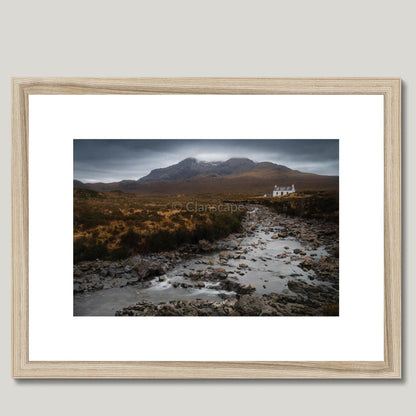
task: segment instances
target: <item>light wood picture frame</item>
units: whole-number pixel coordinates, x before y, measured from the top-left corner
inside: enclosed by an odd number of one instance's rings
[[[272,78],[149,78],[124,79],[96,78],[17,78],[12,80],[12,269],[13,276],[12,359],[12,375],[16,378],[132,378],[207,379],[224,378],[228,379],[319,378],[401,378],[401,80],[396,78],[324,78],[308,79]],[[207,361],[145,361],[141,362],[119,361],[29,361],[29,354],[29,217],[28,180],[29,138],[29,98],[31,94],[44,95],[58,95],[87,94],[93,95],[124,94],[302,94],[310,95],[329,94],[343,95],[356,94],[384,95],[384,338],[384,361],[263,361],[244,362],[230,361],[211,362]]]

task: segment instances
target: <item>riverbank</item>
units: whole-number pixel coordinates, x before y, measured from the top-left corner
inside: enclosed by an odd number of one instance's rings
[[[179,250],[147,256],[136,256],[118,262],[85,262],[74,266],[74,315],[160,316],[217,315],[221,316],[256,315],[296,316],[303,315],[338,315],[338,224],[288,217],[263,206],[247,206],[247,216],[242,222],[242,232],[233,234],[226,238],[213,243],[202,240],[197,244],[184,246]]]

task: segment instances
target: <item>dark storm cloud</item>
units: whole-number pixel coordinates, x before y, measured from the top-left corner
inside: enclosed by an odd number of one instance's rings
[[[258,162],[267,161],[287,166],[301,171],[329,175],[338,175],[339,167],[339,140],[189,140],[80,140],[74,140],[74,178],[86,182],[110,182],[125,179],[138,179],[148,174],[151,170],[175,164],[188,157],[193,157],[206,161],[223,161],[233,157],[246,157]]]

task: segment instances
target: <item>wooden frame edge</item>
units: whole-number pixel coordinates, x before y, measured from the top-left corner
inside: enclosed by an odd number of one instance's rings
[[[400,378],[399,374],[392,372],[390,367],[383,362],[313,362],[309,361],[301,362],[203,362],[199,361],[181,362],[96,362],[92,361],[84,362],[60,362],[29,362],[16,374],[14,378],[49,378],[96,379],[101,378],[114,379],[118,378],[165,379],[271,379],[281,378],[290,379],[321,379],[326,378],[337,379]]]
[[[402,365],[401,360],[401,80],[392,80],[390,89],[384,96],[384,165],[384,269],[384,315],[385,361],[388,365],[391,373],[401,378]]]
[[[13,298],[12,311],[12,372],[14,377],[18,377],[27,365],[28,361],[28,286],[28,188],[28,123],[26,118],[28,114],[27,97],[19,80],[12,80],[12,158],[11,171],[12,183],[12,294]]]
[[[17,378],[149,378],[183,379],[210,378],[260,378],[401,378],[401,80],[397,78],[227,78],[154,78],[114,79],[92,78],[12,78],[12,270],[13,276],[12,293],[13,297],[12,316],[12,377]],[[385,350],[384,361],[260,362],[93,362],[39,362],[29,361],[28,336],[29,315],[28,276],[28,99],[30,94],[167,94],[384,94],[385,144],[385,196],[384,200],[385,244],[385,300],[384,305],[385,331],[384,338]]]

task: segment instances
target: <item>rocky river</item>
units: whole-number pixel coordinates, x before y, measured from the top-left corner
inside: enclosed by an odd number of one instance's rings
[[[184,246],[175,251],[143,256],[138,255],[121,261],[112,262],[98,260],[74,265],[74,316],[81,316],[283,316],[338,315],[339,288],[338,271],[338,224],[280,215],[266,207],[249,205],[239,233],[213,243],[201,239],[198,244]]]

